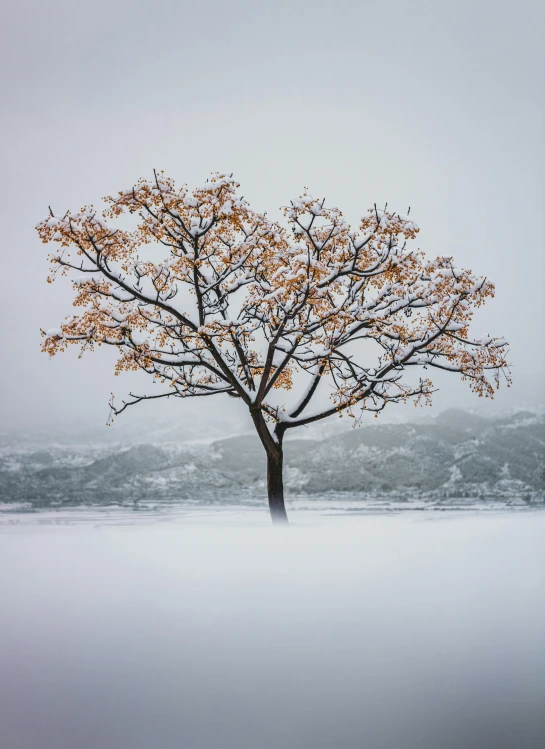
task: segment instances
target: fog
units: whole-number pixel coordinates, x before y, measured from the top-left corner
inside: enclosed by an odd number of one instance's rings
[[[544,402],[544,138],[545,117],[543,36],[545,5],[537,0],[466,0],[441,4],[422,0],[279,0],[269,1],[95,0],[89,2],[4,2],[0,30],[1,294],[0,441],[4,447],[3,479],[16,500],[0,518],[0,747],[12,749],[536,749],[545,746],[545,514],[532,511],[525,488],[509,515],[496,512],[485,481],[481,514],[426,510],[373,516],[378,506],[346,498],[344,516],[333,516],[333,503],[306,500],[289,508],[292,527],[273,530],[265,507],[204,507],[202,481],[187,505],[160,510],[153,488],[144,507],[103,509],[116,498],[108,485],[99,498],[100,508],[22,511],[30,495],[60,505],[72,495],[86,503],[87,478],[49,447],[96,443],[107,418],[111,390],[120,398],[148,385],[141,375],[113,375],[115,352],[103,349],[79,359],[75,349],[49,360],[40,350],[40,329],[54,328],[72,311],[72,285],[65,279],[47,285],[47,251],[33,228],[51,207],[57,214],[92,203],[160,170],[193,188],[213,171],[233,172],[252,207],[278,218],[280,208],[306,186],[355,223],[373,202],[411,215],[421,228],[416,245],[431,256],[446,255],[496,283],[496,297],[476,313],[473,334],[503,336],[509,341],[514,387],[500,391],[494,403],[479,401],[456,376],[436,375],[435,413],[455,406],[469,411],[541,410]],[[143,443],[150,434],[211,441],[252,428],[241,404],[217,397],[133,408],[111,429],[111,443]],[[504,455],[512,442],[498,440],[498,483],[521,465],[538,492],[535,442],[517,443],[516,460]],[[398,406],[380,419],[414,418],[414,407]],[[482,446],[480,467],[497,470]],[[452,450],[452,492],[460,456]],[[132,479],[142,488],[142,464]]]
[[[0,719],[3,746],[13,749],[228,749],[314,749],[318,747],[346,749],[538,749],[545,738],[545,592],[544,513],[526,512],[504,515],[435,515],[326,518],[299,513],[290,529],[271,529],[264,511],[187,516],[167,523],[129,525],[126,516],[77,521],[45,514],[5,518],[0,527]]]
[[[113,378],[114,351],[102,351],[78,361],[75,350],[49,361],[40,351],[40,328],[56,327],[72,311],[70,283],[45,284],[47,251],[33,229],[50,206],[58,213],[94,202],[161,168],[182,183],[201,184],[211,170],[234,171],[250,204],[273,215],[305,186],[336,206],[354,223],[374,201],[411,214],[422,228],[417,244],[430,255],[443,254],[497,282],[497,297],[476,315],[475,334],[500,335],[510,341],[515,386],[498,394],[498,408],[535,408],[543,404],[544,347],[539,346],[543,315],[543,133],[544,113],[543,4],[537,1],[464,0],[456,3],[392,0],[379,3],[343,1],[252,3],[242,0],[230,3],[138,2],[70,3],[58,0],[45,4],[33,0],[3,7],[0,53],[3,100],[0,140],[1,156],[2,283],[0,345],[4,360],[0,404],[3,426],[31,428],[76,421],[94,426],[105,424],[111,390],[122,396],[140,384],[134,376]],[[456,377],[437,377],[436,408],[475,406],[476,400]],[[199,419],[231,414],[227,399],[198,404]],[[176,404],[167,411],[183,418],[194,418],[187,404]]]

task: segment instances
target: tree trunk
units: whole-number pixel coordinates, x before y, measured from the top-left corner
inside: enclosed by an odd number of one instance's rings
[[[288,520],[284,502],[283,479],[283,452],[282,445],[278,444],[278,449],[273,452],[267,450],[267,483],[269,507],[273,524],[287,524]]]

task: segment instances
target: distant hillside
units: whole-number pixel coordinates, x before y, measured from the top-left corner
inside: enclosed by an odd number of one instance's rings
[[[545,495],[545,418],[526,412],[507,417],[488,419],[451,409],[428,423],[404,424],[376,424],[334,435],[325,440],[297,439],[287,441],[285,477],[288,496],[386,498],[399,500],[419,498],[441,503],[452,497],[518,503],[543,503]],[[39,448],[5,444],[0,451],[0,502],[26,502],[33,506],[119,503],[261,501],[265,494],[265,460],[261,445],[254,436],[240,436],[205,444],[176,443],[142,444],[125,447],[106,445],[75,447],[44,445]]]

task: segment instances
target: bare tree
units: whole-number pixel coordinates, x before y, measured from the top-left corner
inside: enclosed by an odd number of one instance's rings
[[[215,174],[201,187],[190,192],[160,173],[109,199],[102,214],[90,207],[58,217],[52,213],[36,227],[43,242],[57,242],[50,282],[58,271],[74,273],[75,305],[82,313],[66,319],[59,329],[44,332],[43,350],[52,355],[76,342],[86,351],[104,343],[118,348],[117,370],[143,370],[165,387],[159,394],[133,394],[119,406],[110,402],[113,415],[146,399],[199,397],[225,394],[240,399],[248,409],[266,454],[269,506],[273,521],[286,521],[283,485],[283,439],[286,431],[344,412],[358,420],[363,411],[380,412],[387,404],[413,399],[427,403],[434,389],[428,377],[412,378],[409,370],[435,368],[459,373],[479,396],[492,397],[502,372],[509,383],[505,342],[499,338],[470,338],[469,327],[474,310],[495,293],[493,283],[455,266],[451,257],[428,258],[407,246],[419,230],[410,218],[375,207],[367,212],[356,231],[350,228],[339,209],[327,208],[324,200],[311,197],[306,191],[283,210],[288,228],[251,209],[237,191],[239,186],[231,175]],[[329,389],[331,404],[313,410],[309,407],[318,389]],[[109,224],[127,212],[138,219],[132,232]],[[162,244],[168,257],[159,263],[152,258]],[[292,388],[300,396],[294,404],[287,401]]]

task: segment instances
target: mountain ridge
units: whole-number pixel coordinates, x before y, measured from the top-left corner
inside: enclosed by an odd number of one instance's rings
[[[285,442],[285,483],[287,496],[303,495],[309,498],[342,496],[395,498],[402,501],[417,498],[441,503],[457,497],[535,504],[543,503],[545,494],[545,417],[525,411],[508,416],[488,418],[451,408],[431,421],[373,424],[334,434],[325,439],[293,438]],[[256,436],[248,433],[209,442],[167,442],[82,446],[34,445],[4,444],[0,452],[0,503],[24,503],[30,508],[61,505],[163,502],[221,502],[262,500],[265,495],[265,454]]]

